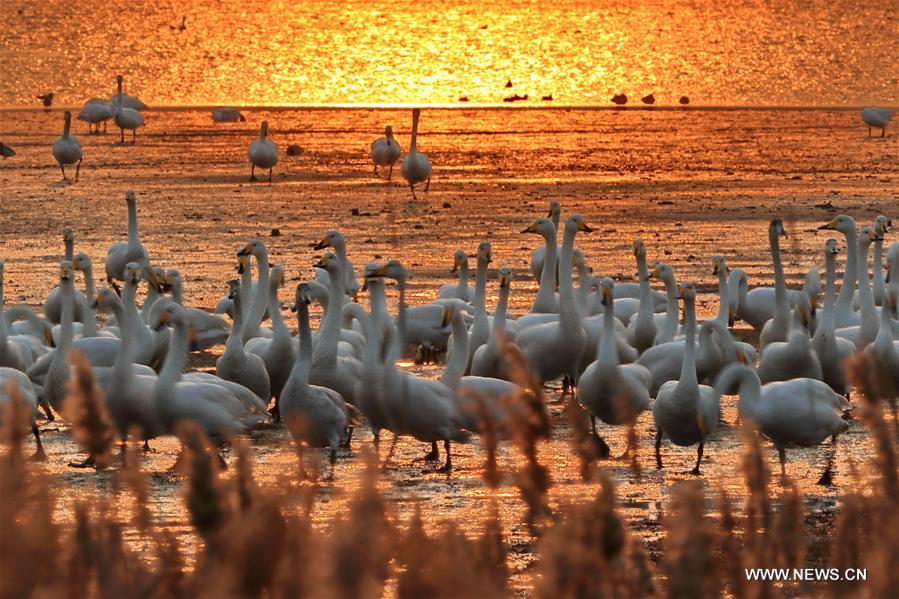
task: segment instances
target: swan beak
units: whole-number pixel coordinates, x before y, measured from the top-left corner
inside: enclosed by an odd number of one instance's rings
[[[156,274],[152,268],[147,268],[147,279],[152,286],[158,289],[161,288]]]
[[[734,324],[737,316],[737,312],[734,308],[729,308],[728,312],[729,318],[729,322],[728,324],[731,328]]]
[[[522,234],[529,233],[536,233],[537,231],[537,223],[536,221],[532,223],[528,227],[521,231]]]
[[[80,270],[81,265],[81,261],[80,258],[76,257],[72,259],[72,264],[75,270]]]
[[[837,229],[838,224],[836,219],[834,219],[826,224],[819,227],[818,230],[833,230]]]
[[[188,340],[192,345],[196,338],[196,331],[194,327],[189,325],[188,330]]]
[[[44,328],[44,336],[46,343],[47,347],[53,347],[55,344],[53,337],[51,328]]]
[[[661,273],[660,268],[656,267],[648,274],[648,278],[650,279],[654,278],[658,279],[659,278]]]
[[[240,250],[237,254],[238,257],[251,255],[252,251],[252,245],[248,243],[245,247]]]
[[[452,308],[448,306],[444,307],[441,325],[441,328],[445,328],[451,323],[452,319]]]
[[[170,321],[170,317],[168,311],[162,311],[159,316],[159,321],[153,329],[157,331],[161,330],[164,326],[168,325]]]
[[[247,264],[247,259],[245,255],[238,254],[238,258],[237,273],[239,274],[243,274],[246,268]]]
[[[93,300],[90,305],[91,309],[96,310],[98,307],[103,305],[103,299],[102,295],[98,293]]]
[[[313,246],[313,249],[318,250],[324,249],[325,248],[330,246],[329,241],[327,237],[326,237]]]
[[[454,263],[450,273],[453,274],[457,272],[459,268],[459,262],[458,258],[454,258]]]
[[[500,288],[505,288],[509,286],[509,277],[504,274],[500,276]]]
[[[610,304],[613,298],[613,292],[611,288],[607,287],[601,287],[601,304],[605,306]]]
[[[686,287],[682,286],[680,286],[679,291],[679,295],[682,300],[686,299],[688,294],[687,289]]]
[[[328,264],[328,259],[326,256],[322,256],[317,262],[313,264],[313,267],[319,268],[326,269]]]
[[[594,231],[594,229],[589,226],[586,222],[580,221],[578,224],[578,230],[586,233],[590,233]]]
[[[810,298],[810,304],[812,313],[815,313],[817,309],[819,301],[819,296],[815,295]]]

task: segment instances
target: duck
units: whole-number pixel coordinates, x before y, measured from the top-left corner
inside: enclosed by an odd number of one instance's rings
[[[62,135],[53,142],[52,147],[52,152],[55,159],[59,165],[63,176],[63,181],[69,181],[65,172],[65,165],[76,165],[75,181],[77,180],[80,172],[80,168],[83,157],[82,147],[80,142],[75,136],[70,134],[71,122],[72,116],[70,111],[65,111],[64,116],[64,127]]]
[[[825,383],[816,379],[802,378],[773,382],[763,385],[755,371],[745,365],[735,364],[725,369],[719,376],[716,387],[719,398],[724,389],[739,385],[738,412],[756,429],[773,442],[778,451],[782,476],[785,476],[786,455],[785,450],[787,446],[814,447],[831,438],[836,449],[836,437],[848,429],[849,424],[843,417],[844,411],[852,407],[843,396],[836,393]],[[832,453],[818,484],[830,484],[833,459]]]
[[[649,407],[649,388],[653,377],[646,367],[638,364],[621,364],[619,358],[614,321],[614,281],[607,277],[600,282],[600,290],[604,304],[602,336],[595,359],[584,371],[579,380],[577,399],[590,413],[593,434],[605,456],[609,455],[608,445],[598,436],[596,428],[596,419],[613,426],[626,425],[633,425],[639,415]],[[629,444],[628,453],[632,449]]]
[[[885,129],[891,120],[892,116],[892,112],[888,109],[877,107],[864,107],[861,111],[861,118],[868,127],[868,136],[871,137],[871,132],[872,128],[881,128],[881,137],[885,137]]]
[[[655,450],[657,468],[662,469],[662,460],[660,450],[663,438],[667,436],[675,445],[684,446],[697,445],[697,462],[690,474],[699,475],[705,442],[716,429],[719,418],[720,397],[711,386],[699,385],[696,372],[695,346],[695,331],[696,327],[695,306],[696,291],[692,282],[683,282],[681,286],[681,297],[684,303],[685,323],[685,346],[680,379],[676,381],[668,381],[660,388],[652,408],[653,419],[656,427]]]
[[[555,321],[522,329],[517,338],[517,342],[527,363],[535,377],[543,383],[564,375],[568,378],[571,385],[576,386],[578,372],[581,356],[587,342],[587,336],[583,327],[574,296],[571,268],[560,268],[559,303],[559,319]],[[580,214],[575,214],[565,220],[563,239],[560,259],[562,264],[570,265],[571,261],[575,237],[578,232],[588,233],[593,231]],[[539,229],[552,233],[552,223],[546,219],[538,219],[527,230],[537,231]],[[548,248],[546,267],[552,263],[550,259],[552,250]],[[548,275],[545,266],[544,279]],[[550,269],[548,276],[553,274]]]
[[[272,183],[272,170],[278,161],[277,146],[268,137],[269,124],[266,120],[261,123],[259,137],[249,145],[248,156],[251,163],[251,173],[249,181],[254,182],[258,180],[255,176],[255,168],[268,169],[268,182]]]
[[[244,321],[240,296],[240,281],[233,280],[229,282],[229,295],[234,303],[235,309],[235,316],[231,331],[226,344],[224,353],[216,360],[216,376],[242,385],[249,389],[267,404],[271,397],[270,379],[263,359],[258,355],[245,351],[242,339]],[[186,319],[185,311],[181,308],[181,314]]]
[[[845,375],[843,364],[855,351],[855,346],[847,339],[835,335],[835,288],[837,244],[836,239],[828,239],[825,243],[824,255],[825,259],[825,284],[824,303],[812,341],[816,353],[820,362],[822,371],[822,380],[830,386],[835,392],[848,397],[851,387]]]
[[[246,118],[237,108],[223,107],[218,108],[214,108],[211,113],[213,122],[217,123],[236,122],[246,122]]]
[[[86,102],[79,113],[77,118],[82,121],[87,122],[89,126],[89,135],[94,134],[100,135],[100,124],[103,123],[103,132],[105,135],[107,121],[113,117],[114,111],[114,107],[113,102],[104,99],[92,98]]]
[[[636,318],[631,320],[628,324],[627,330],[628,342],[641,353],[653,345],[658,330],[656,324],[654,316],[654,308],[649,281],[649,274],[646,263],[646,250],[643,241],[638,239],[633,242],[632,250],[637,262],[640,291],[640,303]]]
[[[536,281],[539,283],[541,279],[546,251],[546,246],[539,246],[532,251],[529,268]],[[558,230],[561,214],[561,204],[558,200],[552,199],[550,203],[549,211],[547,217],[553,224],[556,230]],[[556,272],[556,280],[559,276]],[[558,245],[557,247],[557,256],[558,254]]]
[[[137,109],[128,105],[132,103],[126,103],[125,98],[122,92],[123,78],[120,74],[117,78],[117,93],[115,99],[113,119],[115,123],[120,129],[120,143],[124,143],[124,130],[132,130],[132,144],[136,143],[136,130],[144,125],[144,118]]]
[[[413,124],[410,148],[402,163],[401,168],[402,175],[409,185],[414,200],[416,200],[415,189],[415,185],[425,182],[425,193],[429,190],[430,181],[432,174],[432,167],[426,154],[422,153],[417,150],[417,143],[420,114],[420,109],[417,108],[413,110]]]
[[[385,126],[385,137],[374,140],[371,145],[371,157],[374,167],[374,173],[376,177],[380,177],[378,167],[389,167],[387,180],[391,180],[393,167],[402,154],[402,149],[398,141],[394,138],[393,131],[391,126]]]
[[[469,274],[469,261],[468,256],[463,249],[457,249],[454,253],[454,261],[451,274],[458,273],[458,283],[454,285],[452,284],[445,284],[440,287],[437,295],[438,299],[459,299],[466,302],[473,302],[474,296],[470,289],[468,282]]]
[[[269,296],[269,313],[271,317],[273,334],[271,338],[255,337],[244,343],[244,351],[259,356],[263,361],[269,377],[271,394],[275,400],[275,407],[272,414],[279,415],[279,398],[296,359],[297,347],[290,331],[284,321],[281,311],[281,306],[278,296],[278,291],[285,283],[285,278],[283,266],[277,265],[272,268]],[[311,296],[304,287],[304,298]]]
[[[118,241],[112,244],[107,252],[105,263],[106,281],[118,291],[118,282],[123,280],[125,266],[131,262],[136,262],[147,270],[146,274],[153,287],[159,286],[155,271],[150,268],[149,255],[139,236],[136,193],[130,190],[125,192],[125,201],[127,209],[128,236],[126,241]]]
[[[340,446],[349,422],[349,412],[343,397],[337,392],[330,388],[309,384],[312,364],[312,340],[309,322],[309,304],[311,300],[307,292],[307,285],[301,282],[297,287],[295,298],[295,309],[298,317],[299,329],[299,348],[289,375],[283,386],[279,403],[281,413],[295,441],[307,447],[320,447],[329,449],[330,464],[332,469],[331,477],[337,457],[337,450]]]
[[[316,244],[313,249],[320,250],[329,247],[333,248],[339,261],[344,278],[344,282],[343,286],[345,294],[351,297],[355,297],[359,292],[360,288],[352,262],[347,258],[346,241],[343,235],[338,230],[332,230],[327,232],[321,240]]]
[[[811,316],[811,310],[807,299],[802,299],[794,310],[787,342],[771,342],[762,349],[758,370],[758,376],[763,383],[801,378],[823,379],[823,371],[818,355],[814,350],[808,330]]]

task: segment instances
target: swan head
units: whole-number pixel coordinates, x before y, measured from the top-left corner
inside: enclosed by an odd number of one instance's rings
[[[799,323],[808,331],[811,323],[812,305],[808,297],[801,293],[796,305],[796,309]]]
[[[125,199],[127,204],[130,205],[136,204],[136,195],[134,191],[128,190],[130,191],[126,191],[125,195]]]
[[[565,226],[566,231],[575,232],[582,232],[589,233],[594,230],[588,225],[583,217],[579,214],[574,214],[566,219]]]
[[[604,307],[612,305],[614,298],[614,281],[609,277],[605,277],[599,282],[600,302]]]
[[[337,257],[333,252],[327,252],[321,256],[317,262],[313,264],[314,267],[323,269],[329,273],[329,275],[336,275],[339,269],[339,265]]]
[[[228,283],[229,288],[228,299],[234,300],[239,297],[240,293],[240,280],[230,280]]]
[[[632,246],[632,252],[635,257],[645,257],[646,254],[645,245],[643,241],[639,239],[633,241]]]
[[[123,82],[123,76],[118,74],[116,78],[117,84],[122,84]]]
[[[858,242],[860,247],[864,247],[869,245],[875,241],[884,239],[875,227],[867,226],[861,229]]]
[[[74,268],[71,262],[65,260],[60,262],[60,266],[59,277],[61,282],[69,281],[74,278]]]
[[[892,221],[890,218],[883,215],[879,215],[875,220],[874,225],[875,229],[879,232],[882,238],[885,234],[891,230],[892,226]]]
[[[237,253],[237,257],[254,255],[259,261],[261,255],[262,257],[266,252],[264,244],[260,239],[253,239],[248,241],[244,247]]]
[[[398,259],[390,259],[381,269],[381,273],[383,277],[389,278],[403,284],[411,277],[408,271]]]
[[[272,267],[270,274],[273,289],[278,289],[286,285],[286,278],[284,272],[284,267],[279,264]]]
[[[571,262],[572,266],[579,269],[586,268],[585,258],[582,251],[578,248],[574,248],[572,252],[572,257]]]
[[[84,272],[90,269],[92,264],[90,257],[83,252],[79,252],[73,257],[72,264],[75,270]]]
[[[248,269],[249,265],[249,255],[242,255],[238,254],[237,261],[237,265],[236,270],[238,274],[242,274]]]
[[[123,280],[127,283],[137,286],[140,282],[142,277],[142,269],[141,265],[135,262],[129,262],[125,267]],[[157,285],[158,287],[158,280]]]
[[[175,302],[169,299],[159,300],[164,302],[164,307],[152,316],[150,326],[153,330],[158,331],[164,327],[169,325],[174,326],[187,326],[188,322],[185,310]],[[193,337],[193,331],[191,327],[188,331],[189,337]]]
[[[363,282],[362,291],[367,291],[371,285],[377,281],[381,281],[383,277],[381,264],[377,262],[370,262],[363,268]]]
[[[165,274],[160,280],[162,281],[161,287],[163,292],[171,292],[176,286],[180,287],[182,280],[182,276],[179,271],[175,269],[167,270]]]
[[[91,304],[91,308],[95,310],[101,307],[108,306],[120,301],[119,296],[111,289],[105,287],[97,290],[96,296]]]
[[[468,257],[466,253],[462,249],[457,249],[454,253],[454,263],[450,273],[456,273],[463,265],[467,266],[468,262]]]
[[[300,305],[310,305],[313,299],[313,294],[309,283],[303,282],[298,284],[295,293],[295,304],[291,307],[291,311],[296,311]]]
[[[713,269],[712,274],[716,276],[720,274],[727,274],[731,271],[727,265],[726,260],[723,256],[717,255],[712,257]]]
[[[679,294],[682,300],[687,301],[695,301],[696,295],[696,290],[694,284],[691,282],[681,282],[679,288]]]
[[[555,237],[556,231],[555,227],[550,219],[544,218],[537,218],[528,227],[521,231],[521,233],[535,233],[547,238],[551,238]]]
[[[446,301],[443,305],[443,313],[441,327],[442,329],[450,325],[453,320],[457,315],[461,315],[463,311],[467,311],[468,305],[460,299],[452,299]]]
[[[335,230],[331,230],[325,234],[321,241],[314,245],[312,249],[319,250],[329,247],[332,247],[336,249],[344,245],[345,241],[341,233]]]
[[[261,124],[260,129],[260,137],[265,138],[268,134],[269,125],[267,121],[263,121]]]
[[[839,215],[829,222],[819,227],[819,230],[836,230],[846,235],[856,231],[856,224],[853,218],[847,215]]]
[[[66,125],[71,125],[72,115],[70,111],[65,111],[64,114],[64,118]]]
[[[561,211],[561,204],[558,200],[552,199],[554,200],[550,200],[550,206],[547,218],[559,218]]]
[[[477,258],[478,262],[484,261],[487,265],[492,262],[492,248],[489,242],[484,241],[479,244],[477,252]]]
[[[500,288],[510,287],[513,276],[513,272],[511,268],[507,266],[504,266],[499,269],[500,284]]]
[[[834,256],[838,254],[838,247],[836,239],[830,238],[825,241],[825,256]]]
[[[74,242],[75,236],[75,229],[69,226],[63,227],[63,238],[64,242]]]
[[[787,233],[784,227],[782,219],[776,218],[772,219],[769,225],[769,237],[773,239],[782,236],[787,238]]]
[[[392,126],[386,126],[385,129],[385,137],[388,139],[392,140],[393,138],[393,131]]]

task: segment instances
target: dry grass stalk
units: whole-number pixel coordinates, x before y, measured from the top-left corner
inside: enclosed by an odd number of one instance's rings
[[[108,466],[112,458],[111,450],[115,441],[115,433],[102,391],[96,384],[90,362],[76,350],[72,350],[69,357],[73,372],[69,382],[69,392],[64,402],[64,412],[72,427],[71,431],[74,439],[89,456],[96,468],[101,469]]]

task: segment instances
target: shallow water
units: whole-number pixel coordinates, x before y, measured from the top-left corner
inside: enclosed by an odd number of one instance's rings
[[[108,245],[126,235],[125,189],[137,191],[141,236],[156,264],[178,268],[185,276],[186,301],[193,306],[212,307],[234,276],[234,254],[248,237],[263,237],[274,263],[284,263],[289,281],[281,299],[287,302],[297,281],[309,276],[316,253],[309,247],[329,228],[339,227],[349,240],[349,255],[359,269],[369,260],[399,257],[413,270],[412,304],[432,299],[440,283],[451,280],[452,251],[459,246],[472,253],[485,238],[494,246],[487,307],[495,303],[497,267],[513,266],[513,312],[528,310],[536,284],[526,273],[528,257],[538,238],[518,233],[536,216],[544,215],[549,197],[561,199],[565,215],[578,210],[597,231],[577,240],[596,272],[630,280],[635,269],[629,244],[638,236],[646,241],[650,264],[660,259],[672,263],[679,278],[694,280],[700,288],[700,318],[718,310],[710,256],[720,253],[749,273],[751,284],[771,284],[766,224],[771,217],[783,217],[790,235],[782,246],[789,285],[798,287],[807,268],[818,265],[825,238],[814,229],[842,211],[866,223],[880,213],[897,215],[897,137],[868,139],[855,111],[425,111],[420,146],[436,165],[431,191],[413,204],[407,187],[373,178],[366,148],[382,126],[391,122],[407,147],[409,116],[406,111],[368,110],[324,111],[250,111],[247,124],[213,125],[206,111],[151,112],[135,146],[77,131],[86,150],[79,182],[63,185],[48,148],[62,126],[59,112],[0,111],[0,138],[17,149],[17,157],[0,162],[0,256],[6,260],[6,303],[38,304],[52,286],[62,251],[61,228],[69,224],[77,230],[76,250],[93,256],[98,279]],[[516,587],[528,587],[534,546],[523,520],[524,507],[509,475],[494,492],[481,481],[484,455],[477,442],[456,447],[451,478],[420,473],[424,445],[404,439],[399,445],[394,467],[380,484],[404,522],[420,504],[430,526],[447,516],[471,533],[478,532],[495,499],[508,538]],[[663,445],[666,469],[657,472],[652,461],[652,417],[647,411],[638,422],[640,477],[623,462],[607,462],[618,483],[622,510],[656,557],[661,533],[659,518],[674,485],[692,467],[696,450]],[[827,448],[789,451],[788,474],[798,480],[813,519],[829,522],[838,497],[853,486],[847,463],[865,463],[871,448],[862,424],[855,422],[840,440],[835,487],[826,490],[813,484],[826,462]],[[59,518],[66,521],[73,502],[86,493],[106,494],[111,475],[72,470],[65,465],[79,454],[61,425],[42,425],[60,495]],[[552,403],[554,438],[542,447],[541,460],[551,469],[553,505],[591,498],[596,486],[581,482],[560,404]],[[153,443],[156,452],[144,457],[144,467],[153,472],[153,511],[193,547],[177,480],[163,472],[174,462],[177,444],[168,438]],[[743,492],[738,431],[723,424],[707,446],[702,478],[710,495],[724,487],[739,505]],[[258,479],[274,485],[297,464],[283,429],[253,434]],[[246,147],[265,117],[282,152],[272,184],[247,182]],[[325,483],[312,515],[322,527],[342,509],[362,464],[358,457],[341,455],[334,483]],[[625,448],[624,430],[602,427],[615,455]],[[519,460],[513,447],[501,446],[500,469],[508,473]],[[282,153],[289,143],[301,144],[305,153],[292,159]],[[367,431],[359,432],[353,452],[371,444]],[[213,367],[214,353],[193,360],[201,368]],[[733,397],[724,408],[725,422],[735,422]],[[776,471],[776,452],[765,444],[769,467]],[[421,369],[428,376],[441,372],[439,366]]]
[[[526,104],[539,105],[544,94],[565,105],[608,105],[611,95],[624,92],[633,102],[653,92],[659,104],[675,105],[683,94],[699,105],[790,105],[817,106],[899,104],[896,7],[890,0],[790,3],[732,0],[617,2],[564,0],[551,2],[454,0],[443,3],[353,0],[339,3],[225,0],[136,3],[125,0],[85,0],[81,2],[6,0],[0,15],[0,106],[34,106],[36,95],[54,91],[58,105],[79,106],[88,98],[113,94],[116,73],[125,75],[127,90],[154,106],[230,104],[251,105],[454,103],[463,95],[472,102],[494,104],[513,94],[530,96]]]

